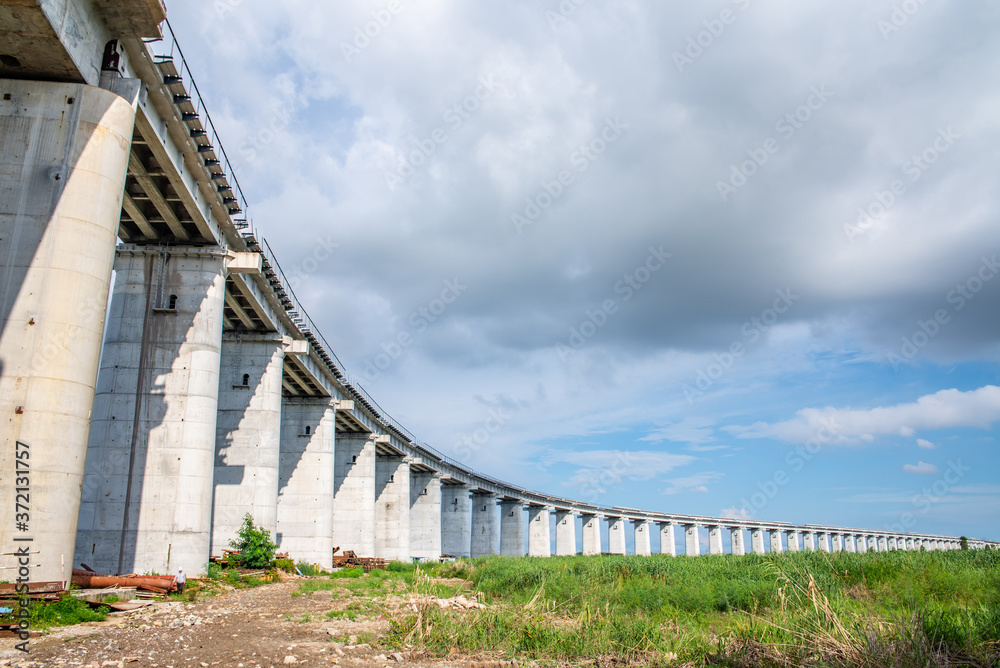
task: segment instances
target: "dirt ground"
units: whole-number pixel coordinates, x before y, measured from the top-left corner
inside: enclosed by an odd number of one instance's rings
[[[31,668],[71,666],[94,668],[203,668],[214,667],[257,668],[340,666],[346,668],[407,666],[411,668],[513,668],[516,664],[457,656],[452,660],[435,659],[413,650],[390,654],[356,642],[359,634],[384,632],[390,626],[385,618],[328,619],[326,612],[345,609],[352,599],[321,590],[311,595],[293,596],[298,583],[291,581],[232,591],[194,603],[162,602],[132,613],[114,613],[105,621],[55,629],[30,641],[30,655],[15,651],[15,640],[0,639],[0,668]]]

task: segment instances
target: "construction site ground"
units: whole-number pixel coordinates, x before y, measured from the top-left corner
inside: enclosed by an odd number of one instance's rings
[[[367,644],[388,630],[393,610],[405,611],[413,595],[388,593],[376,599],[345,587],[304,593],[299,585],[305,580],[293,579],[249,589],[225,588],[213,596],[191,601],[164,601],[128,614],[114,613],[106,621],[54,628],[29,641],[30,653],[26,655],[15,649],[16,640],[0,639],[0,668],[32,668],[69,666],[103,668],[198,668],[219,667],[256,668],[341,666],[346,668],[376,666],[499,668],[517,665],[488,656],[435,658],[412,648],[392,652]]]

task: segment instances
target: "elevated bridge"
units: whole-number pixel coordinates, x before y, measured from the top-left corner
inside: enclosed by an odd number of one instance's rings
[[[805,550],[841,551],[957,549],[958,537],[683,515],[627,508],[605,508],[530,490],[481,474],[421,443],[352,380],[295,295],[267,243],[252,222],[247,201],[160,0],[0,0],[0,449],[0,536],[3,572],[19,570],[15,546],[31,545],[30,580],[68,580],[72,566],[82,562],[106,572],[198,572],[235,537],[246,513],[274,534],[295,560],[330,566],[334,545],[366,555],[402,560],[495,554],[550,556],[554,523],[555,554],[626,553],[626,533],[631,530],[636,554],[665,553],[699,555],[705,531],[711,555],[724,552],[723,530],[734,554]],[[998,547],[995,543],[970,541],[970,548]]]

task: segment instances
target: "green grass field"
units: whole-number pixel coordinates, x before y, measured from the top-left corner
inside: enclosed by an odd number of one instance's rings
[[[496,652],[510,658],[560,664],[734,666],[1000,666],[1000,552],[953,551],[852,554],[810,553],[689,558],[616,556],[551,558],[488,558],[419,567],[421,575],[465,577],[488,609],[457,613],[429,605],[393,622],[394,632],[382,642],[388,647],[423,646],[435,654]]]

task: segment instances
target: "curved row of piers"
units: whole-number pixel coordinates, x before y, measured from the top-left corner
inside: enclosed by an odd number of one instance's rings
[[[964,547],[958,537],[670,514],[626,508],[607,508],[529,490],[474,471],[415,439],[352,380],[296,297],[277,260],[246,214],[247,203],[159,0],[124,0],[114,3],[65,0],[65,11],[40,0],[0,0],[20,12],[18,26],[40,26],[36,35],[18,35],[0,66],[0,201],[0,447],[0,569],[16,568],[15,541],[32,544],[31,580],[68,581],[73,565],[83,563],[104,572],[199,572],[234,539],[246,513],[271,532],[293,559],[329,567],[335,547],[363,555],[401,560],[490,555],[625,554],[630,543],[635,554],[707,554],[800,551],[944,550]],[[969,549],[996,548],[997,543],[969,539]],[[74,16],[73,35],[67,34],[66,15]]]

